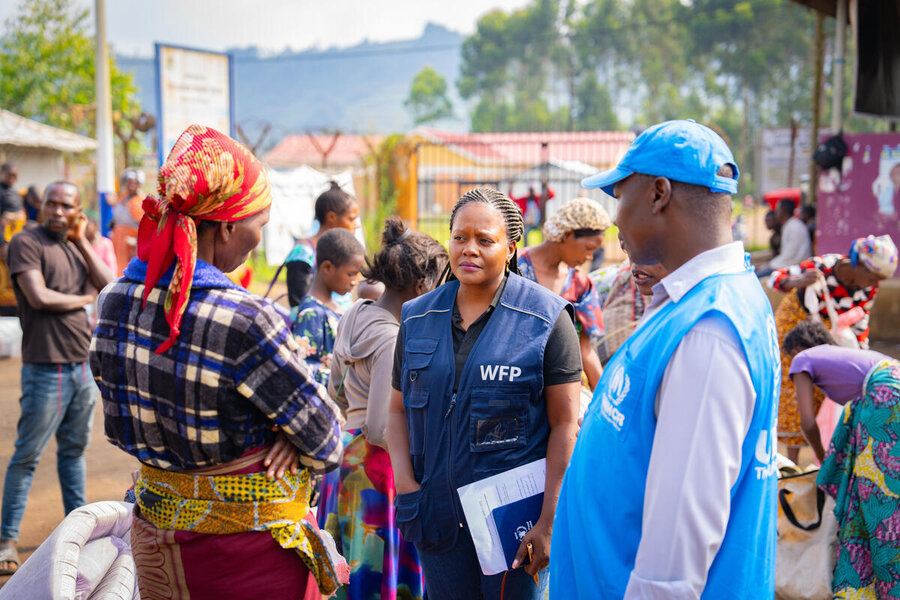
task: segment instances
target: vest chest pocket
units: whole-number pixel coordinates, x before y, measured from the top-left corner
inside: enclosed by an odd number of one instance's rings
[[[428,368],[432,361],[439,340],[434,338],[425,338],[415,337],[404,341],[404,357],[406,376],[410,382],[416,382],[418,375],[418,371]]]
[[[497,390],[483,389],[474,390],[471,395],[469,451],[480,453],[525,446],[527,441],[527,427],[530,393],[527,387],[522,388]]]

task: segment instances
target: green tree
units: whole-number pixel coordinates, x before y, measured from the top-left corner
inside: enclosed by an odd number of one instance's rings
[[[453,115],[452,104],[447,94],[448,90],[446,79],[430,66],[425,66],[413,79],[408,96],[404,104],[411,112],[416,125],[430,122],[449,117]]]
[[[0,38],[0,96],[6,109],[50,125],[92,136],[95,131],[95,47],[93,35],[89,28],[89,12],[75,8],[71,0],[23,0],[15,15],[6,21],[5,30]],[[127,117],[141,112],[135,96],[136,88],[132,75],[119,71],[111,60],[112,110]]]
[[[551,102],[555,95],[550,76],[555,73],[560,36],[558,30],[559,2],[555,0],[535,0],[532,4],[510,13],[497,10],[488,13],[478,20],[476,32],[463,41],[461,71],[457,84],[461,96],[473,103],[471,125],[472,131],[544,131],[566,127],[568,107],[560,102],[554,107]]]

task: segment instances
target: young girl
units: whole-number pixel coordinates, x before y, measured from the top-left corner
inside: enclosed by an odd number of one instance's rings
[[[325,233],[336,228],[356,232],[359,207],[357,201],[350,195],[342,190],[336,182],[332,182],[330,189],[322,193],[315,201],[315,219],[319,225],[319,230],[314,236],[299,241],[285,260],[289,304],[293,307],[308,293],[317,266],[316,255],[318,242]],[[349,295],[346,299],[342,298],[342,302],[346,301],[349,307]]]
[[[347,419],[343,429],[354,437],[346,447],[340,473],[340,484],[336,512],[327,518],[326,527],[337,541],[341,552],[351,566],[350,583],[339,592],[339,596],[354,600],[420,599],[424,597],[422,573],[415,547],[399,535],[394,518],[394,501],[396,494],[387,446],[386,427],[391,386],[390,375],[402,304],[433,288],[447,263],[447,252],[438,242],[425,234],[408,230],[398,217],[388,217],[382,236],[382,248],[362,271],[368,283],[379,283],[384,291],[376,301],[359,299],[343,317],[335,344],[329,392],[341,407]]]
[[[331,356],[341,311],[332,298],[332,294],[342,295],[350,292],[355,285],[365,258],[363,248],[350,231],[343,229],[332,229],[319,239],[316,257],[316,271],[309,291],[292,310],[292,332],[301,349],[302,354],[314,377],[320,383],[327,386],[331,367]]]

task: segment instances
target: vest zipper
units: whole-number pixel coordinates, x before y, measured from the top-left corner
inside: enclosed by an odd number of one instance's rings
[[[454,487],[453,484],[453,464],[452,460],[453,434],[452,421],[448,430],[448,471],[448,484],[452,491]],[[445,421],[449,418],[456,404],[457,393],[452,393],[451,400],[448,409],[444,417]],[[451,500],[455,516],[460,528],[464,527],[457,511],[455,501]]]
[[[456,404],[456,393],[454,393],[451,398],[447,412],[445,414],[444,419],[447,420],[450,416],[452,411]]]

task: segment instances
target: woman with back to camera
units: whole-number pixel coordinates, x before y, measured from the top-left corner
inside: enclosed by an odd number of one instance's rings
[[[357,226],[357,221],[360,213],[358,202],[349,194],[341,189],[337,183],[332,181],[329,189],[322,193],[315,201],[315,220],[320,227],[314,236],[299,240],[285,260],[289,305],[294,308],[308,292],[316,269],[316,246],[319,239],[324,233],[333,228],[343,228],[355,233]],[[339,298],[345,299],[345,307],[350,305],[349,293]]]
[[[344,315],[335,342],[329,391],[347,416],[344,430],[354,435],[346,447],[341,468],[336,513],[328,516],[326,527],[338,542],[340,550],[351,566],[350,583],[338,594],[351,600],[421,599],[425,595],[421,568],[415,547],[401,536],[397,530],[393,505],[396,494],[387,446],[386,429],[391,388],[390,378],[402,304],[434,288],[447,263],[447,251],[427,234],[408,230],[398,216],[386,218],[381,249],[362,271],[366,281],[383,283],[384,293],[375,301],[361,299]]]
[[[243,146],[215,129],[192,125],[180,136],[160,170],[159,198],[148,197],[138,235],[138,256],[127,265],[124,276],[107,286],[98,300],[99,317],[90,352],[90,366],[101,392],[107,439],[141,461],[130,541],[140,596],[147,600],[182,598],[277,599],[317,598],[333,593],[345,578],[347,567],[327,535],[319,531],[309,507],[310,474],[336,468],[341,457],[339,408],[309,375],[283,314],[271,303],[232,283],[225,275],[244,262],[259,242],[270,211],[271,188],[263,165]]]
[[[397,524],[405,539],[413,543],[419,553],[429,597],[433,600],[479,598],[542,598],[546,589],[553,516],[562,480],[577,434],[581,361],[571,306],[559,296],[517,274],[516,245],[524,233],[521,213],[510,199],[492,188],[476,188],[459,198],[450,219],[450,282],[404,304],[395,352],[388,432],[389,448],[397,492]],[[540,516],[522,539],[510,570],[496,575],[483,575],[457,493],[459,487],[546,457],[545,491]]]

